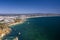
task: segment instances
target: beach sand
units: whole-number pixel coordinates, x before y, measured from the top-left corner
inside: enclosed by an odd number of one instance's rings
[[[7,25],[11,27],[11,26],[15,26],[15,25],[24,23],[26,21],[22,20],[19,22],[14,23]]]

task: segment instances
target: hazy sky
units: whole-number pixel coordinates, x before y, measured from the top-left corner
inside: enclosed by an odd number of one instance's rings
[[[0,13],[60,13],[60,0],[0,0]]]

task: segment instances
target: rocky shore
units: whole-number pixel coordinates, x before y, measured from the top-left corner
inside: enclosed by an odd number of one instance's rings
[[[13,19],[13,21],[5,23],[7,22],[4,20],[0,21],[0,40],[2,40],[3,37],[7,35],[12,31],[10,27],[14,25],[21,24],[26,20],[20,19]],[[12,19],[11,18],[11,20],[12,20]]]

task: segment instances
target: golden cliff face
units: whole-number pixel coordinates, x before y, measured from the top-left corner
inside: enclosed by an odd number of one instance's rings
[[[4,28],[6,29],[1,30],[3,29],[0,29],[0,37],[2,34],[6,34],[5,35],[10,33],[11,29],[9,28]]]
[[[20,24],[20,23],[25,21],[21,19],[20,19],[14,19],[14,23],[13,21],[5,23],[4,20],[1,22],[0,23],[0,39],[2,40],[3,37],[11,32],[11,27],[10,29],[9,24],[10,26],[18,24]],[[13,25],[11,25],[11,24],[12,24]]]
[[[2,23],[0,23],[0,39],[4,38],[3,37],[11,32],[11,28],[9,28],[6,24]]]
[[[16,21],[14,22],[10,22],[8,26],[8,24],[4,23],[0,23],[0,38],[4,38],[3,37],[11,32],[11,28],[9,28],[10,23],[11,24],[18,23],[16,22],[21,22],[22,20],[17,19],[13,21]]]

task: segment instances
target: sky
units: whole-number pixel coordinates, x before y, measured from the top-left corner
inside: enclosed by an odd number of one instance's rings
[[[23,13],[60,13],[60,0],[0,0],[0,14],[4,14],[8,13],[9,15],[9,13],[13,14],[17,13],[15,14],[20,13],[18,14]]]

